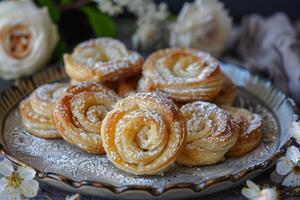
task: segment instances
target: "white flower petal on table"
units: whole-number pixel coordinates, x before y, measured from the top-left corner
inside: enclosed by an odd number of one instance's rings
[[[14,170],[13,166],[9,160],[5,158],[5,159],[0,162],[0,174],[4,176],[9,176]]]
[[[24,196],[29,198],[33,197],[37,195],[39,189],[39,185],[38,181],[34,180],[26,180],[28,181],[23,181],[20,186],[20,191]]]
[[[286,157],[294,163],[296,164],[300,159],[300,153],[298,148],[294,146],[290,146],[292,147],[289,147],[286,153]]]
[[[246,197],[248,199],[256,199],[258,196],[259,194],[260,193],[256,191],[258,190],[246,188],[243,188],[241,194],[242,192],[242,195]]]
[[[0,193],[6,189],[7,185],[7,179],[4,177],[3,176],[0,180]]]
[[[276,172],[280,175],[286,175],[292,171],[294,166],[294,163],[286,157],[284,157],[280,159],[276,166]]]
[[[295,121],[294,120],[291,124],[290,133],[292,136],[293,137],[295,138],[298,144],[300,144],[300,123]]]
[[[296,174],[293,172],[290,173],[290,174],[285,177],[282,183],[282,185],[287,186],[300,186],[300,176]]]
[[[31,180],[35,177],[36,171],[29,167],[19,167],[17,171],[19,174],[23,179],[23,180],[27,181],[25,180]]]
[[[275,200],[279,199],[278,194],[275,188],[265,188],[267,189],[263,189],[260,194],[260,196],[255,200]]]
[[[252,189],[256,191],[256,192],[260,192],[260,190],[259,186],[255,184],[255,183],[250,180],[249,179],[246,183],[249,189]]]
[[[21,200],[21,195],[19,191],[13,188],[8,188],[8,189],[1,192],[0,193],[0,200]]]

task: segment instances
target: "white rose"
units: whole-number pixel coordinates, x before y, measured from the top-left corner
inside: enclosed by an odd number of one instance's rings
[[[19,76],[30,74],[47,63],[58,41],[58,34],[56,25],[52,23],[46,8],[41,9],[35,6],[31,0],[22,0],[18,1],[6,1],[0,2],[0,76],[5,79],[11,79],[21,77]]]
[[[223,50],[229,38],[232,25],[231,19],[227,12],[224,8],[223,4],[215,0],[197,0],[193,3],[185,3],[181,11],[180,12],[176,22],[171,26],[170,37],[170,46],[190,47],[202,50],[217,55]]]

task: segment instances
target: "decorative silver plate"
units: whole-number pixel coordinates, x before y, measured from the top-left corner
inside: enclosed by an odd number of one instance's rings
[[[66,80],[66,75],[61,67],[53,67],[31,77],[20,81],[17,86],[13,86],[1,94],[0,109],[0,136],[1,152],[16,164],[21,165],[28,165],[35,169],[39,180],[61,188],[78,192],[113,198],[138,199],[170,199],[191,198],[208,194],[235,186],[247,179],[257,175],[271,166],[274,162],[292,142],[289,129],[292,121],[297,119],[293,102],[282,93],[276,89],[268,82],[264,81],[245,70],[229,64],[222,64],[222,69],[235,83],[238,87],[238,97],[235,102],[237,106],[244,107],[254,112],[261,114],[263,118],[263,138],[261,143],[255,150],[240,158],[227,159],[222,163],[211,166],[190,168],[181,166],[175,164],[163,174],[155,176],[134,176],[119,170],[111,164],[105,156],[87,154],[61,140],[46,140],[35,137],[27,133],[22,126],[21,119],[18,109],[18,103],[38,86],[49,82]]]

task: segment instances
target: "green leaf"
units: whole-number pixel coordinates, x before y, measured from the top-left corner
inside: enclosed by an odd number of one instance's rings
[[[95,35],[98,37],[104,36],[109,37],[114,37],[116,36],[117,28],[116,24],[113,20],[113,19],[102,13],[100,10],[93,6],[83,6],[80,10],[88,17],[88,21]]]
[[[50,0],[37,0],[37,1],[39,5],[39,6],[43,7],[47,7],[48,9],[48,11],[53,22],[57,23],[60,17],[60,13],[55,4],[54,1]]]
[[[58,61],[62,58],[62,55],[66,52],[67,48],[67,46],[65,42],[61,40],[60,40],[57,45],[53,52],[51,61],[57,62]]]
[[[64,5],[68,5],[68,4],[72,3],[73,0],[60,0],[60,4]]]

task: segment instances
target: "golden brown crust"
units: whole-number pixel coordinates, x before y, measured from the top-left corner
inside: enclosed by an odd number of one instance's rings
[[[169,94],[175,101],[184,102],[189,102],[197,100],[211,100],[217,96],[221,88],[223,79],[217,60],[212,57],[208,54],[196,50],[180,48],[171,48],[157,51],[148,57],[143,66],[143,78],[138,87],[145,91],[159,91]]]
[[[183,117],[178,107],[173,103],[171,99],[162,94],[154,93],[136,93],[118,102],[112,111],[108,113],[102,124],[101,128],[103,144],[109,159],[113,163],[119,168],[127,172],[139,175],[149,175],[156,174],[164,170],[174,162],[181,152],[185,144],[186,138],[186,132]]]
[[[38,114],[46,117],[51,118],[52,112],[57,101],[69,86],[69,84],[63,83],[55,83],[51,84],[46,84],[39,87],[29,96],[30,102],[34,111]]]
[[[95,81],[100,82],[115,81],[133,76],[140,73],[143,62],[143,58],[137,53],[129,50],[119,41],[114,39],[106,38],[97,38],[99,39],[90,40],[82,43],[77,46],[72,54],[64,54],[64,60],[66,73],[73,79],[80,81]]]
[[[261,140],[262,136],[262,129],[261,131],[262,123],[262,119],[260,115],[251,112],[247,110],[242,108],[230,107],[224,107],[224,108],[228,113],[232,115],[235,120],[239,124],[241,128],[239,137],[236,143],[229,151],[226,155],[226,156],[231,157],[239,157],[244,155],[251,151],[256,147],[257,147]]]
[[[53,112],[53,118],[58,131],[66,141],[77,146],[86,151],[92,153],[105,153],[102,145],[101,134],[101,124],[107,112],[111,110],[116,102],[119,100],[119,96],[117,95],[111,90],[98,83],[92,82],[82,82],[70,87],[59,100]]]
[[[232,81],[228,76],[224,75],[223,76],[223,83],[220,91],[217,97],[214,98],[213,102],[217,104],[218,105],[229,106],[233,105],[236,95],[236,87]]]
[[[20,113],[22,117],[23,124],[28,131],[32,134],[38,137],[49,139],[60,138],[60,135],[56,132],[56,128],[53,122],[52,117],[52,111],[54,106],[58,99],[66,89],[69,84],[55,83],[53,84],[46,84],[39,87],[26,99],[20,103]]]
[[[217,163],[224,160],[224,156],[228,151],[235,143],[237,139],[239,129],[237,125],[229,114],[215,105],[207,102],[198,101],[196,102],[187,104],[181,107],[180,111],[181,110],[185,119],[187,128],[187,143],[181,155],[177,160],[178,163],[188,166],[194,166],[209,165]]]

